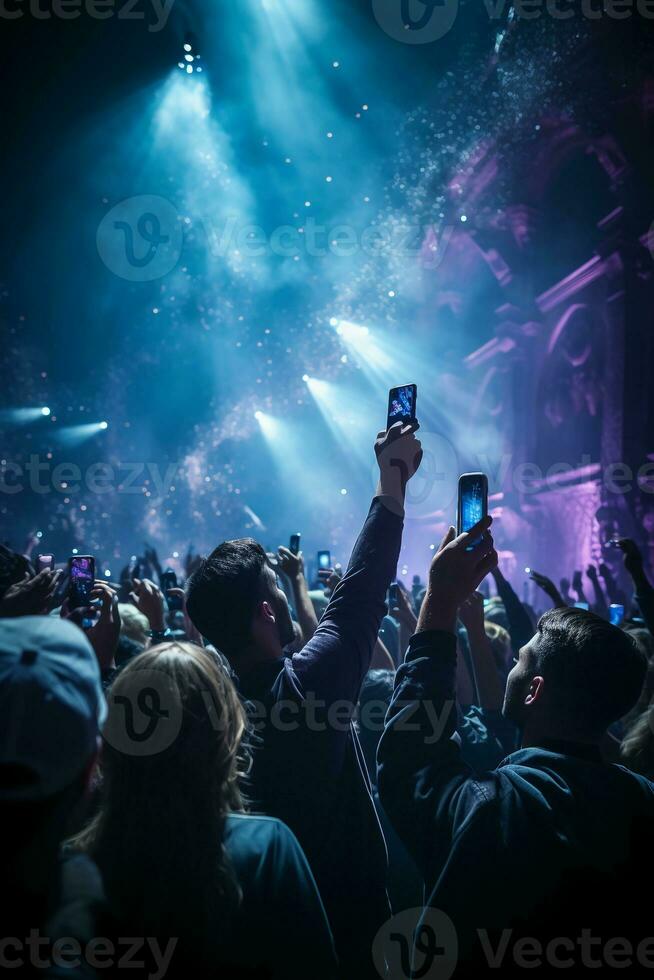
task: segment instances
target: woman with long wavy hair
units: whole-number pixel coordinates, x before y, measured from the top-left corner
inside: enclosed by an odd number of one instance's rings
[[[246,730],[246,715],[230,677],[218,658],[191,643],[164,643],[138,656],[125,667],[108,692],[109,714],[103,737],[101,807],[91,824],[73,843],[93,856],[103,874],[113,935],[156,938],[161,950],[173,948],[168,974],[237,977],[328,977],[336,970],[330,931],[313,878],[299,844],[285,825],[271,818],[245,815],[239,785],[243,767],[242,740]]]

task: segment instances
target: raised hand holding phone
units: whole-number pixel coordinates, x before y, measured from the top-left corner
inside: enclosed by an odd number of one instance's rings
[[[485,577],[497,564],[498,559],[490,529],[492,518],[488,514],[469,530],[457,535],[454,527],[450,527],[430,565],[428,586],[418,621],[417,631],[436,630],[455,631],[458,611],[462,603],[474,592]]]
[[[54,555],[50,554],[38,554],[37,559],[36,568],[37,574],[42,571],[47,570],[53,571],[55,567]]]
[[[401,516],[404,512],[404,501],[407,483],[418,469],[422,456],[422,447],[415,434],[420,425],[416,419],[406,421],[396,421],[386,430],[378,433],[374,448],[380,472],[380,478],[376,496],[383,496],[387,505]]]
[[[480,521],[488,515],[488,481],[485,473],[477,472],[462,474],[459,479],[458,490],[457,515],[457,535],[468,531]],[[473,540],[468,547],[473,548],[480,542]]]
[[[68,608],[72,609],[84,607],[89,604],[90,595],[95,583],[95,558],[91,555],[74,555],[69,560],[69,582],[67,598]]]
[[[391,388],[389,392],[387,419],[387,430],[398,421],[407,423],[416,422],[417,390],[417,384],[408,384],[401,386]]]

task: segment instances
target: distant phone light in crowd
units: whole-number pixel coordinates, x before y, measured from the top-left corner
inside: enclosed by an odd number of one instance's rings
[[[525,574],[531,574],[531,568],[528,566],[527,565],[524,569]]]
[[[72,550],[72,554],[75,555],[79,554],[78,553],[78,549],[77,548],[73,548]]]
[[[347,495],[348,492],[346,488],[342,488],[340,491],[340,494],[343,495]]]
[[[111,571],[108,569],[106,569],[104,573],[105,577],[110,578],[111,576]]]
[[[41,538],[43,537],[43,532],[39,530],[40,531],[36,531],[36,537],[40,539]]]
[[[609,607],[610,623],[615,626],[620,626],[624,620],[625,608],[623,604],[612,603]]]

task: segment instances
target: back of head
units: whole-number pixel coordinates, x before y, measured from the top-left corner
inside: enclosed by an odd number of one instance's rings
[[[267,565],[266,553],[260,544],[250,538],[225,541],[213,551],[190,577],[186,586],[188,614],[198,631],[229,658],[236,656],[249,645],[251,626],[257,605],[265,596],[265,581],[264,570]]]
[[[504,680],[510,669],[512,654],[511,638],[509,633],[506,629],[495,622],[486,620],[484,624],[486,635],[490,643],[492,654],[497,668]]]
[[[492,597],[485,606],[484,613],[485,621],[496,624],[504,629],[508,629],[508,619],[503,601],[497,597]]]
[[[118,611],[120,615],[121,629],[121,636],[124,636],[143,647],[147,645],[149,626],[147,618],[135,606],[130,603],[119,603]]]
[[[106,708],[97,661],[89,641],[77,626],[57,618],[41,616],[0,619],[0,817],[3,829],[1,862],[6,885],[9,880],[15,906],[19,906],[18,895],[37,892],[45,898],[56,863],[58,845],[68,829],[67,821],[83,795],[97,747]]]
[[[548,611],[538,622],[535,671],[544,678],[549,713],[565,732],[575,732],[580,737],[598,738],[611,724],[626,714],[639,698],[646,672],[646,659],[627,633],[591,612],[573,607],[565,607]]]
[[[77,838],[76,845],[90,852],[101,868],[111,906],[123,929],[138,930],[131,935],[180,936],[180,946],[196,944],[195,954],[201,959],[214,956],[223,926],[227,929],[229,909],[238,901],[238,890],[221,847],[221,827],[228,812],[242,808],[238,782],[241,740],[245,730],[245,714],[231,679],[217,657],[194,644],[173,642],[159,645],[133,659],[120,673],[109,690],[109,715],[104,733],[102,806],[91,826]]]
[[[76,781],[96,752],[100,729],[106,715],[106,707],[97,660],[89,641],[78,627],[66,621],[52,617],[35,616],[0,620],[0,801],[39,801],[55,795]]]

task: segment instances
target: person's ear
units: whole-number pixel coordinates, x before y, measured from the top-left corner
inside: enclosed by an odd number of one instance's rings
[[[259,616],[263,619],[265,623],[274,624],[276,620],[274,611],[271,605],[268,601],[265,600],[260,603],[258,610]]]
[[[532,678],[528,692],[524,704],[530,706],[542,699],[545,685],[545,682],[542,676],[537,675]]]

